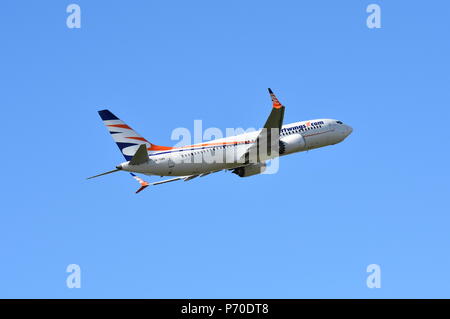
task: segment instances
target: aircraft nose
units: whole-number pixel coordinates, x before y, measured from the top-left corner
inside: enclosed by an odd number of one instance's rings
[[[353,128],[351,126],[347,125],[347,135],[349,135],[353,132]]]
[[[343,131],[342,132],[344,136],[344,138],[348,137],[352,132],[353,130],[351,126],[347,125],[346,124],[343,128]]]

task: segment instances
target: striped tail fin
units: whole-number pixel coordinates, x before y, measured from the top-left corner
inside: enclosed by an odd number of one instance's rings
[[[138,149],[141,144],[146,144],[148,153],[151,154],[160,151],[172,149],[172,147],[159,146],[151,143],[144,138],[135,131],[125,123],[108,110],[102,110],[98,112],[104,124],[109,131],[113,139],[116,143],[126,160],[130,161]]]

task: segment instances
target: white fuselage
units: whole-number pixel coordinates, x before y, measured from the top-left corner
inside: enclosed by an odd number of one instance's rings
[[[129,162],[122,163],[120,166],[122,170],[149,175],[168,176],[182,176],[207,173],[224,169],[230,169],[242,166],[242,156],[255,141],[261,130],[238,135],[182,147],[176,147],[172,149],[155,153],[149,155],[150,162],[139,165],[129,165]],[[283,125],[280,134],[279,156],[305,151],[338,143],[344,140],[352,131],[351,127],[339,121],[332,119],[317,119],[319,120],[304,121]]]

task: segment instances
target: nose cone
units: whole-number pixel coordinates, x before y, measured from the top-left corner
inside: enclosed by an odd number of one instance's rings
[[[348,125],[347,126],[346,124],[342,126],[342,130],[341,133],[344,139],[348,137],[353,131],[352,127]]]
[[[346,132],[347,136],[351,134],[353,132],[353,128],[351,126],[347,125],[346,126]]]

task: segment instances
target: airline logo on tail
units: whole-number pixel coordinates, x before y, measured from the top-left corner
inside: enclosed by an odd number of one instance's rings
[[[98,112],[104,124],[107,128],[126,160],[129,162],[141,144],[145,144],[147,148],[149,154],[153,153],[157,151],[173,149],[170,147],[160,146],[152,144],[117,117],[113,113],[108,110],[102,110]]]

